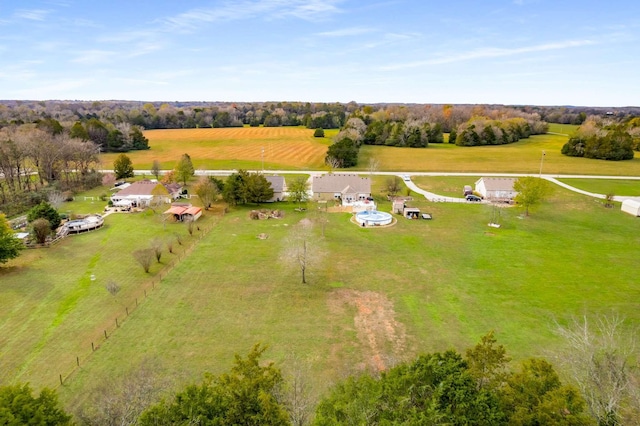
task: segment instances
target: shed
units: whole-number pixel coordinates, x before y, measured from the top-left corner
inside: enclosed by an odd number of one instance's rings
[[[630,214],[637,217],[640,216],[640,199],[627,199],[622,202],[621,210],[626,213]]]
[[[395,214],[403,214],[405,206],[405,201],[402,199],[394,199],[392,205],[392,212]]]
[[[420,217],[420,210],[419,208],[411,207],[405,207],[403,210],[403,216],[407,218],[408,219],[419,219]]]

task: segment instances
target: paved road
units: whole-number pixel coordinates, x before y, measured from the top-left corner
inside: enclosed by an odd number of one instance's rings
[[[475,177],[479,176],[490,177],[520,177],[527,176],[540,177],[550,182],[574,192],[596,198],[603,199],[607,196],[602,194],[593,193],[579,189],[559,181],[558,179],[594,179],[617,180],[636,180],[640,181],[640,176],[617,176],[583,175],[540,174],[536,173],[529,174],[509,173],[484,173],[480,172],[472,173],[440,172],[375,172],[374,175],[389,176],[397,176],[401,178],[406,175],[411,176],[464,176]],[[412,180],[406,181],[402,180],[414,192],[421,194],[431,201],[462,202],[467,202],[464,198],[449,197],[440,195],[421,189]],[[265,170],[261,172],[269,174],[310,174],[310,178],[328,173],[327,171],[300,170]],[[196,170],[196,175],[219,176],[227,176],[237,171],[235,170]],[[371,173],[367,171],[347,171],[341,170],[337,173],[346,173],[362,175],[370,175]],[[620,202],[629,199],[640,199],[640,197],[626,196],[615,196],[614,200]],[[136,170],[135,173],[139,175],[152,175],[151,170]],[[112,172],[112,170],[102,170],[102,172]],[[252,172],[260,172],[260,170],[255,170]]]

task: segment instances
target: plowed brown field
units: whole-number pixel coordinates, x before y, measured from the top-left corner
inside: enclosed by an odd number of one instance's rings
[[[288,169],[323,168],[327,147],[330,143],[330,139],[313,137],[313,130],[300,127],[280,127],[256,128],[245,127],[239,128],[193,129],[169,129],[144,131],[145,136],[149,139],[150,151],[134,151],[127,153],[137,169],[149,169],[155,159],[160,161],[163,169],[171,169],[185,152],[190,155],[196,168],[217,169],[240,168],[261,169],[263,159],[265,169]],[[103,168],[110,168],[117,154],[102,154]]]

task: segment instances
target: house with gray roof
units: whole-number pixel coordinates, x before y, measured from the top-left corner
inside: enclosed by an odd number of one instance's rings
[[[475,184],[475,191],[480,194],[483,198],[491,201],[508,202],[514,199],[518,192],[514,190],[514,184],[516,180],[515,178],[494,177],[481,177]]]
[[[371,179],[368,177],[362,177],[356,174],[339,174],[330,173],[319,176],[314,176],[312,182],[312,187],[313,199],[317,201],[341,200],[342,204],[347,205],[359,201],[366,201],[371,195]]]
[[[285,180],[283,176],[274,175],[272,176],[264,176],[266,180],[270,183],[274,193],[272,198],[266,201],[269,202],[276,202],[283,201],[285,197],[286,188],[286,184]]]

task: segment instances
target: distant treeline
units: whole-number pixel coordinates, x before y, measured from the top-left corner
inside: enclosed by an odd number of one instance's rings
[[[562,154],[569,156],[618,161],[634,159],[634,150],[640,150],[640,118],[637,117],[620,123],[609,119],[601,119],[594,117],[588,120],[571,136],[569,140],[562,148]]]
[[[414,148],[425,148],[434,143],[440,144],[445,142],[444,133],[449,133],[448,142],[463,146],[493,145],[511,143],[534,134],[546,133],[548,129],[547,123],[541,120],[539,114],[524,112],[518,109],[502,107],[488,108],[481,106],[456,106],[450,105],[430,106],[393,106],[376,110],[372,107],[366,106],[353,112],[339,132],[333,139],[334,143],[328,149],[325,161],[333,167],[351,167],[357,165],[359,148],[362,144]]]
[[[350,116],[358,110],[365,110],[365,116],[380,111],[387,111],[391,114],[426,116],[428,122],[439,123],[446,134],[453,128],[475,116],[485,116],[496,120],[496,113],[508,113],[501,118],[525,115],[537,115],[541,121],[566,124],[581,124],[591,115],[620,119],[640,115],[640,107],[617,108],[546,106],[465,105],[421,104],[359,104],[355,102],[343,103],[279,102],[174,102],[104,101],[95,102],[85,101],[24,101],[8,100],[0,102],[0,125],[35,123],[42,119],[51,118],[69,126],[77,121],[84,122],[94,119],[115,125],[125,123],[151,129],[214,127],[236,127],[245,125],[274,127],[281,126],[305,126],[309,128],[337,129],[343,127]]]

